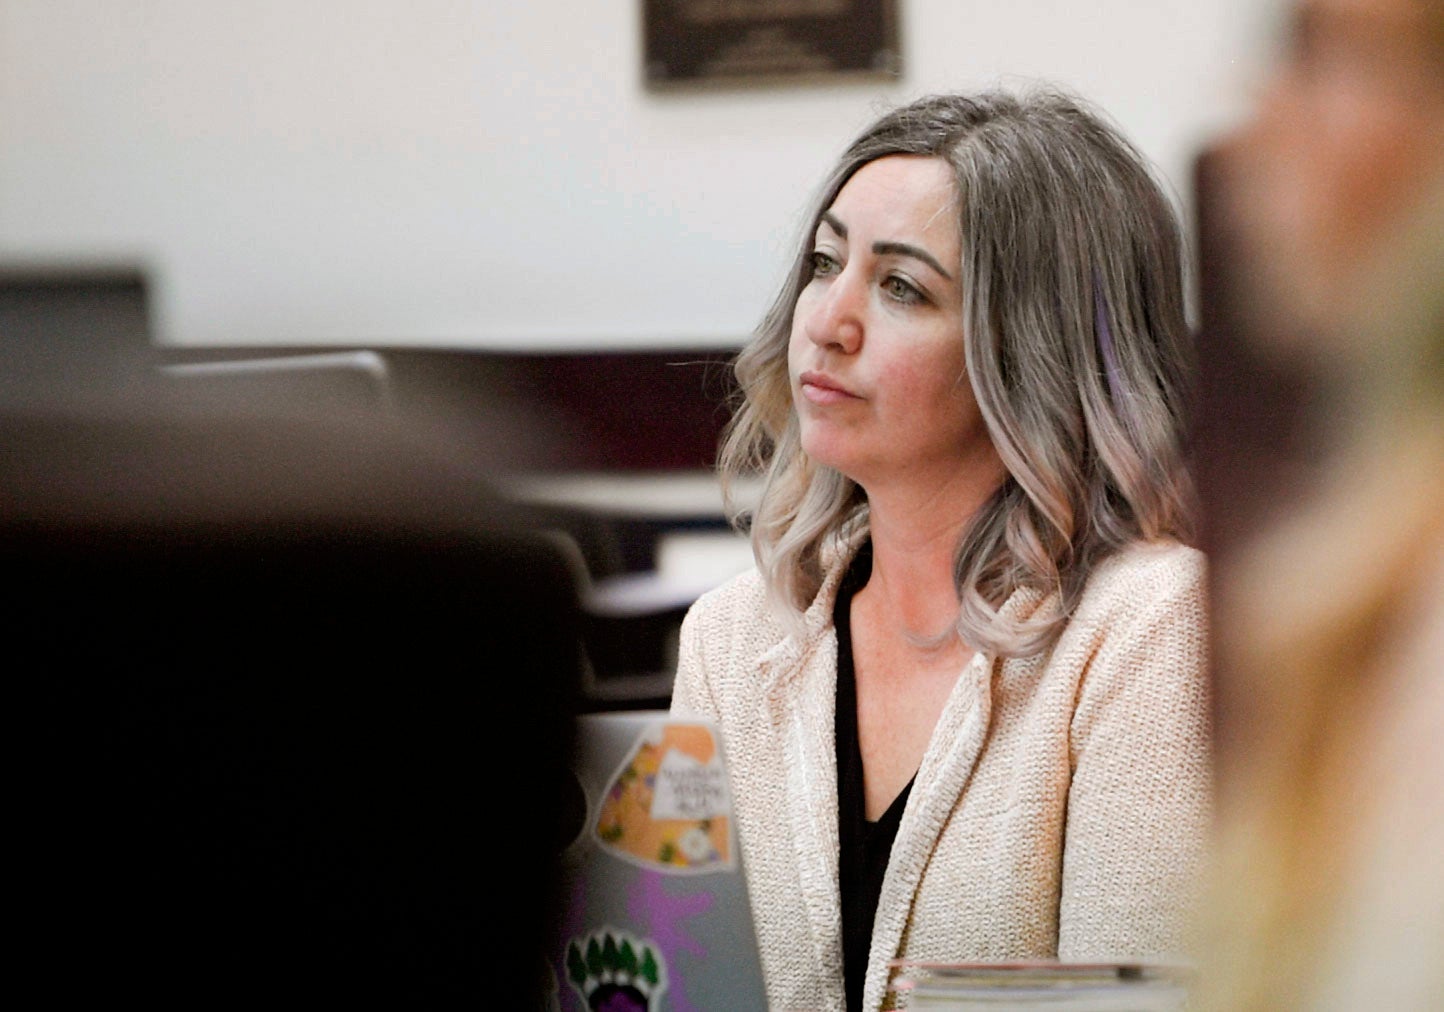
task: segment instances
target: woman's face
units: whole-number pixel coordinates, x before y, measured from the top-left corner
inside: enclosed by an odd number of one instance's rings
[[[939,158],[893,155],[866,164],[852,176],[823,215],[814,237],[812,276],[796,303],[789,350],[790,380],[803,448],[815,461],[837,469],[874,494],[886,483],[950,481],[980,467],[1001,481],[1002,466],[987,432],[965,372],[958,200],[950,166]]]

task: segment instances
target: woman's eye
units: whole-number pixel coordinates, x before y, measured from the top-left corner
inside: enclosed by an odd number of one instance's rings
[[[921,292],[909,282],[900,277],[891,276],[883,281],[883,289],[890,297],[899,302],[910,304],[921,302],[924,298]]]
[[[811,254],[812,276],[817,277],[829,276],[838,272],[840,268],[836,259],[826,252],[820,251],[815,251]]]

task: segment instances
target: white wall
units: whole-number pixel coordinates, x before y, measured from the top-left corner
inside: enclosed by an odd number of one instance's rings
[[[1198,146],[1244,110],[1277,0],[1003,0],[900,0],[905,71],[901,81],[653,93],[641,87],[638,0],[0,0],[0,259],[141,257],[156,270],[159,337],[171,343],[402,343],[520,347],[737,344],[766,307],[811,188],[852,134],[883,107],[927,91],[1046,78],[1074,88],[1106,109],[1157,164],[1186,204],[1189,164]]]

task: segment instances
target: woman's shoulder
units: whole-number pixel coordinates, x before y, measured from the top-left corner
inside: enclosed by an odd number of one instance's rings
[[[713,631],[732,626],[750,626],[767,617],[770,612],[765,583],[758,570],[753,566],[733,576],[699,596],[689,610],[688,621]]]
[[[1134,544],[1102,562],[1093,570],[1082,598],[1055,649],[1054,663],[1083,674],[1090,689],[1080,697],[1079,713],[1093,712],[1083,701],[1109,699],[1111,693],[1156,701],[1182,693],[1192,708],[1198,701],[1196,694],[1205,677],[1209,638],[1208,629],[1205,558],[1199,550],[1176,543]]]
[[[1201,592],[1206,575],[1205,555],[1197,549],[1175,541],[1137,542],[1119,550],[1098,564],[1089,578],[1084,599],[1142,595],[1170,597]]]
[[[756,569],[749,569],[701,595],[687,612],[681,631],[679,679],[685,682],[703,675],[713,683],[710,692],[723,692],[726,685],[743,686],[754,676],[757,662],[776,647],[786,636],[767,592],[765,582]]]
[[[1206,566],[1204,553],[1179,542],[1137,542],[1109,556],[1095,566],[1068,626],[1078,635],[1134,627],[1141,629],[1183,625],[1194,632],[1202,632],[1206,618]]]
[[[778,615],[787,609],[769,589],[767,582],[757,567],[752,566],[698,597],[688,614],[691,621],[714,625],[735,625],[781,635],[785,624]],[[820,584],[811,603],[799,619],[801,626],[814,633],[829,626],[832,609],[839,585],[856,555],[867,544],[865,536],[853,536],[826,546],[821,559],[823,571]]]

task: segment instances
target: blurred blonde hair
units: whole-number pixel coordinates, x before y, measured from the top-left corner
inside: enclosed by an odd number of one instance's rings
[[[1385,986],[1418,1002],[1421,988],[1444,1001],[1444,972],[1436,945],[1444,942],[1444,908],[1433,914],[1433,934],[1381,953],[1410,926],[1392,925],[1387,943],[1368,936],[1379,924],[1355,919],[1357,895],[1374,887],[1362,848],[1408,849],[1407,833],[1426,836],[1432,878],[1411,878],[1419,869],[1387,868],[1425,903],[1444,903],[1444,870],[1432,854],[1444,840],[1367,815],[1368,795],[1397,792],[1416,773],[1397,764],[1417,763],[1442,744],[1400,729],[1409,708],[1444,702],[1444,649],[1420,659],[1420,631],[1444,622],[1439,581],[1444,564],[1444,276],[1437,265],[1444,227],[1444,178],[1426,203],[1411,232],[1379,266],[1368,307],[1350,324],[1360,350],[1334,408],[1351,420],[1327,470],[1300,510],[1235,549],[1216,586],[1216,655],[1227,718],[1219,727],[1220,827],[1212,902],[1202,921],[1202,949],[1207,956],[1200,1007],[1211,1012],[1346,1007],[1359,1000],[1381,1000],[1381,1007],[1434,1008],[1435,1004],[1390,1005]],[[1418,824],[1444,829],[1443,797],[1417,798],[1428,809]],[[1442,707],[1421,716],[1424,721],[1444,718]]]

